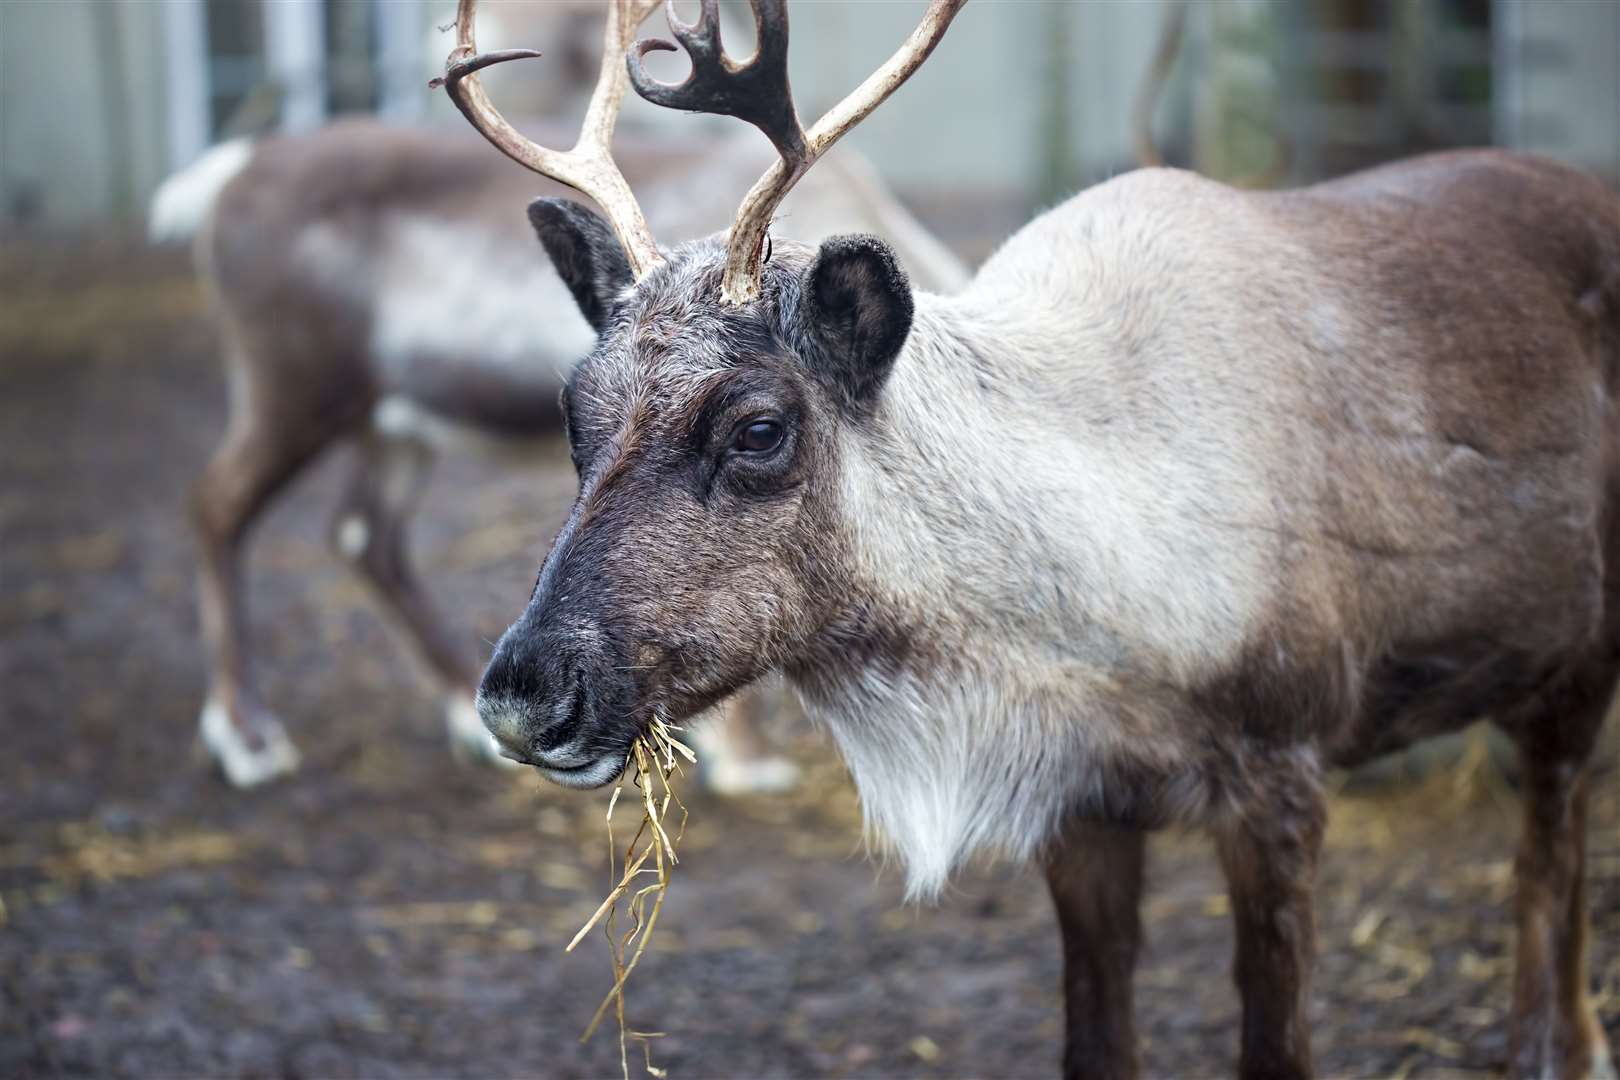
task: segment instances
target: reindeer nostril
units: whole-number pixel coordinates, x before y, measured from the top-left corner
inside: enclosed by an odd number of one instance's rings
[[[567,689],[556,695],[554,704],[550,711],[550,725],[536,737],[536,745],[542,751],[556,749],[578,736],[581,726],[590,720],[590,708],[591,698],[586,681],[578,671],[570,671],[563,677],[567,682]]]

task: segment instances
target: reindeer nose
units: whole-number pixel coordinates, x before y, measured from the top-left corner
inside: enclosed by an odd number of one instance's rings
[[[484,724],[509,757],[532,764],[553,764],[546,759],[593,728],[599,709],[588,675],[588,657],[570,655],[574,650],[548,646],[547,636],[524,632],[520,624],[503,637],[483,677],[478,694],[478,712]]]

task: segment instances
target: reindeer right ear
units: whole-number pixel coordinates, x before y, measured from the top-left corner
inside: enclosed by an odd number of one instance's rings
[[[599,333],[603,330],[617,295],[633,282],[633,276],[621,244],[609,224],[595,212],[575,202],[558,198],[538,198],[528,206],[528,216],[541,242],[590,325]]]
[[[825,241],[803,277],[800,317],[820,353],[814,366],[841,389],[849,403],[860,406],[870,400],[883,385],[909,333],[914,313],[914,300],[907,277],[892,249],[881,239],[868,235],[836,236]]]

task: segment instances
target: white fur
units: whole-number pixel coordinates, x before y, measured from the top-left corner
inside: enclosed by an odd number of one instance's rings
[[[347,559],[356,560],[364,554],[369,543],[370,535],[370,528],[363,517],[351,514],[344,517],[338,527],[336,535],[336,544],[341,554]]]
[[[372,349],[384,369],[398,369],[420,360],[474,358],[483,362],[519,364],[550,363],[560,374],[593,347],[596,337],[525,224],[517,220],[512,228],[522,231],[520,244],[477,224],[409,215],[391,223],[376,285]]]
[[[831,731],[860,793],[869,838],[889,845],[904,861],[909,899],[936,898],[959,863],[983,851],[1022,861],[1035,854],[1056,823],[1062,808],[1060,798],[1091,764],[1032,734],[1046,725],[1028,709],[1009,709],[995,687],[961,682],[949,690],[905,675],[893,676],[870,669],[830,698],[806,695],[807,710]]]
[[[982,853],[1023,861],[1040,854],[1067,812],[1100,804],[1115,767],[1129,760],[1175,780],[1166,791],[1176,809],[1192,812],[1209,806],[1210,794],[1187,766],[1188,753],[1169,724],[1084,663],[1034,663],[1019,669],[1012,654],[990,649],[967,665],[922,673],[871,666],[848,681],[800,687],[808,713],[831,730],[860,793],[869,837],[887,843],[904,861],[909,898],[936,898],[960,863]]]
[[[273,721],[264,721],[260,733],[266,745],[257,751],[248,745],[231,721],[225,707],[210,699],[205,705],[199,720],[199,730],[204,743],[230,783],[239,788],[254,787],[296,770],[300,762],[299,754],[280,725]]]
[[[390,394],[379,400],[372,413],[372,425],[378,433],[408,444],[414,444],[440,452],[461,451],[522,464],[533,461],[554,460],[558,452],[554,441],[508,437],[468,423],[446,417],[402,394]]]
[[[163,181],[151,200],[148,217],[148,238],[153,243],[179,243],[190,239],[200,232],[210,216],[221,191],[252,160],[254,146],[251,139],[241,138],[222,143],[209,149],[190,166]]]
[[[476,440],[476,436],[464,427],[442,417],[404,395],[388,395],[378,401],[373,410],[372,425],[379,433],[399,440],[421,442],[438,449],[450,449]]]

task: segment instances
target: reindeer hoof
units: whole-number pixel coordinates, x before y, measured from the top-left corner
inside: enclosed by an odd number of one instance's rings
[[[202,741],[230,784],[238,788],[251,788],[297,770],[300,761],[299,754],[279,722],[266,716],[259,717],[251,733],[247,733],[234,723],[226,709],[211,700],[205,706],[200,717],[199,728]]]
[[[721,757],[706,760],[701,775],[702,781],[707,789],[721,795],[728,796],[761,793],[781,793],[792,789],[798,785],[802,771],[794,762],[777,756],[767,756],[754,759],[736,759]]]
[[[445,707],[445,720],[453,755],[460,761],[485,765],[494,765],[504,769],[518,769],[519,764],[501,755],[498,744],[482,723],[470,699],[458,696],[447,701]]]

